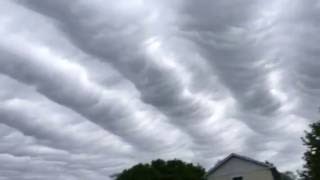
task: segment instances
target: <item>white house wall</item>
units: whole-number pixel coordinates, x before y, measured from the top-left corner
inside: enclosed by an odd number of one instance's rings
[[[237,174],[228,174],[220,176],[210,176],[209,175],[208,180],[231,180],[235,177],[241,176],[242,178],[243,176],[243,180],[273,180],[273,177],[271,171],[267,170],[257,170],[259,171],[254,171],[245,173]]]
[[[220,167],[213,173],[209,174],[208,179],[209,180],[232,180],[233,177],[241,176],[246,180],[273,180],[273,177],[270,169],[266,167],[261,166],[251,162],[246,161],[236,158],[231,158],[231,159]]]

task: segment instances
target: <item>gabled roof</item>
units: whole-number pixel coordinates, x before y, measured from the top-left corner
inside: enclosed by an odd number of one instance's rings
[[[212,168],[208,171],[207,175],[208,175],[215,172],[218,169],[223,165],[229,161],[230,159],[235,158],[239,159],[256,164],[257,165],[273,170],[271,169],[274,169],[274,166],[273,165],[261,162],[248,157],[243,156],[233,153],[231,154],[224,159],[220,161]]]

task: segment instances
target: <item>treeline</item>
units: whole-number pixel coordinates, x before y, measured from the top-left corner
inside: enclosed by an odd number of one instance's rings
[[[127,170],[124,170],[119,176],[118,174],[117,180],[203,180],[205,175],[205,169],[199,165],[195,165],[191,163],[187,163],[177,159],[173,160],[166,161],[160,159],[152,161],[150,164],[138,164]]]

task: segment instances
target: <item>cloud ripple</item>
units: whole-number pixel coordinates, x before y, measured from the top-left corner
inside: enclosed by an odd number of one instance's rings
[[[320,92],[319,71],[320,65],[317,59],[319,55],[318,40],[320,5],[318,1],[300,1],[290,2],[286,0],[262,2],[248,0],[242,1],[182,1],[178,0],[157,2],[140,0],[126,1],[83,1],[18,0],[0,2],[0,112],[0,161],[0,179],[103,179],[135,163],[148,161],[155,158],[178,158],[199,163],[208,168],[228,153],[235,152],[274,162],[281,170],[294,170],[300,167],[303,149],[299,138],[308,124],[317,118],[316,113]]]

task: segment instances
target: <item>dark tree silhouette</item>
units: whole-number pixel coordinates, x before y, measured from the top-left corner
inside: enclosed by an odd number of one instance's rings
[[[307,150],[304,154],[304,158],[305,162],[303,171],[300,174],[301,178],[305,180],[320,180],[320,121],[319,121],[310,125],[311,129],[309,132],[305,131],[305,136],[302,140],[304,144],[307,148]]]
[[[281,180],[296,180],[297,178],[295,174],[294,173],[290,171],[286,171],[286,172],[281,173]]]
[[[138,164],[134,166],[129,169],[125,170],[117,176],[116,180],[203,180],[205,173],[205,169],[199,165],[192,165],[194,164],[184,162],[180,160],[172,160],[166,161],[160,159],[152,161],[150,164]]]

